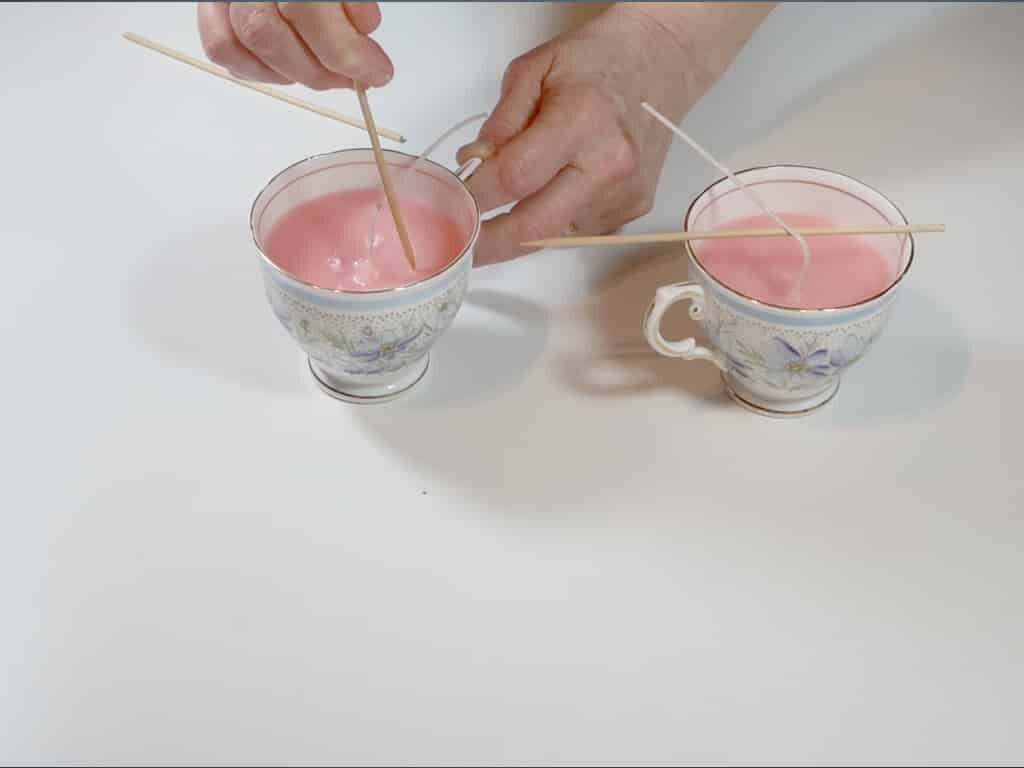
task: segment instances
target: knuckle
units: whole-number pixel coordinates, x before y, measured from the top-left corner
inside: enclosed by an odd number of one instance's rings
[[[517,134],[518,126],[514,121],[504,114],[499,112],[492,115],[481,128],[480,135],[504,140]]]
[[[560,234],[557,225],[552,227],[551,223],[540,217],[533,217],[521,223],[519,235],[522,241],[530,241],[543,239]]]
[[[524,158],[516,153],[500,159],[498,170],[499,182],[503,190],[515,199],[520,199],[530,194],[532,190],[530,185],[529,170]]]
[[[527,55],[522,55],[515,58],[507,65],[503,79],[503,84],[507,85],[512,83],[524,76],[529,67],[529,60]]]
[[[262,8],[245,12],[236,23],[235,30],[241,42],[249,49],[263,51],[274,49],[278,43],[278,30],[273,17],[267,9]],[[233,3],[232,10],[238,5]]]
[[[620,134],[610,142],[606,150],[605,165],[608,174],[613,180],[620,181],[632,176],[637,169],[639,161],[639,153],[635,144],[624,135]]]
[[[642,188],[628,193],[623,205],[617,212],[623,223],[645,216],[653,210],[655,201],[654,190],[647,188]]]
[[[641,197],[638,208],[638,211],[635,217],[645,216],[653,211],[655,206],[655,198],[653,192],[647,192]]]
[[[507,95],[515,86],[532,81],[539,81],[543,79],[543,73],[547,66],[544,62],[549,60],[550,56],[544,53],[542,49],[536,49],[513,59],[506,67],[502,80],[502,93]]]
[[[626,212],[630,219],[636,219],[647,215],[654,209],[654,195],[650,192],[645,192],[640,194],[632,204],[628,207]]]
[[[571,106],[577,122],[590,125],[601,125],[611,114],[611,104],[609,98],[601,88],[592,84],[586,84],[581,86],[574,95],[573,102]]]
[[[305,12],[304,3],[300,2],[277,2],[278,10],[281,16],[289,20],[295,20],[301,17]]]

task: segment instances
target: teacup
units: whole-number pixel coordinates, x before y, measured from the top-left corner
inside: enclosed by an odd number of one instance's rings
[[[455,173],[429,160],[421,160],[409,173],[404,171],[415,158],[402,152],[384,150],[385,160],[396,179],[401,174],[403,191],[429,201],[453,217],[467,237],[462,249],[444,268],[424,280],[394,288],[368,291],[347,291],[322,288],[307,282],[281,268],[267,255],[263,243],[276,222],[296,206],[318,196],[343,190],[373,187],[380,181],[371,149],[350,149],[307,158],[278,173],[257,196],[251,210],[250,224],[260,261],[267,296],[275,315],[308,356],[309,368],[320,387],[331,396],[351,402],[379,402],[393,398],[416,384],[428,369],[430,349],[455,319],[466,291],[481,217],[475,200],[463,183],[479,164],[480,158],[473,158]]]
[[[886,326],[899,287],[913,260],[914,239],[908,235],[864,235],[890,262],[895,279],[885,290],[853,305],[812,309],[795,309],[766,303],[745,295],[720,282],[703,268],[700,258],[703,240],[685,242],[690,281],[658,288],[643,320],[644,335],[651,346],[660,354],[689,360],[708,360],[720,368],[727,391],[736,402],[759,414],[782,417],[806,415],[828,403],[838,390],[842,374],[868,352]],[[783,165],[750,169],[737,174],[772,209],[822,215],[845,226],[906,225],[906,220],[900,210],[881,193],[854,179],[835,172],[803,166]],[[728,177],[718,180],[693,201],[683,221],[685,231],[711,230],[721,222],[762,212]],[[693,337],[678,341],[664,340],[659,327],[669,306],[684,300],[690,301],[689,315],[700,322],[710,344],[702,347]]]

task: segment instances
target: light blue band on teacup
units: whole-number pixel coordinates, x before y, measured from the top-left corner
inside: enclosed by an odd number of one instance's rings
[[[792,311],[770,308],[736,296],[711,281],[703,278],[696,270],[692,275],[716,301],[744,315],[767,322],[795,327],[826,327],[861,320],[876,314],[891,300],[892,294],[885,295],[865,304],[843,309]]]
[[[265,260],[261,261],[262,270],[266,278],[284,292],[294,295],[300,295],[305,303],[333,311],[346,310],[361,311],[390,311],[416,303],[434,295],[442,293],[463,278],[471,268],[472,254],[468,252],[441,273],[420,283],[390,290],[365,292],[334,292],[317,289],[290,278],[287,274],[268,265]]]

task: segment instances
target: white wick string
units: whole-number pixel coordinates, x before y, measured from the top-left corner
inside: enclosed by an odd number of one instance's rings
[[[486,118],[488,113],[479,113],[466,118],[460,121],[446,131],[418,156],[412,159],[398,174],[395,181],[395,187],[396,193],[406,178],[420,161],[427,159],[439,146],[453,134],[472,123]],[[369,253],[368,257],[372,255],[375,245],[377,218],[383,208],[383,203],[378,203],[374,212],[370,227]]]
[[[683,140],[706,161],[728,177],[739,188],[767,215],[777,224],[798,242],[801,249],[803,261],[800,275],[794,290],[798,296],[810,258],[809,248],[804,237],[789,227],[778,215],[768,208],[758,196],[750,189],[730,170],[715,158],[704,148],[647,102],[642,102],[641,106],[657,120]]]

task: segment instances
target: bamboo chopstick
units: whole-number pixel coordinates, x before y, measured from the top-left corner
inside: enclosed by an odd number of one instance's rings
[[[693,240],[756,237],[778,237],[790,234],[780,228],[766,228],[762,229],[685,231],[628,235],[584,236],[543,239],[521,243],[523,247],[548,247],[571,248],[589,246],[604,246],[655,243],[680,242]],[[934,225],[916,225],[792,228],[795,233],[805,236],[929,233],[945,232],[944,224]]]
[[[294,106],[320,115],[344,124],[364,130],[368,130],[368,126],[357,118],[342,114],[294,97],[289,94],[258,83],[242,80],[233,76],[225,70],[136,34],[130,32],[122,34],[125,39],[136,44],[159,53],[225,80]],[[406,140],[402,134],[388,129],[378,128],[379,135],[403,144]]]
[[[387,201],[407,260],[414,271],[416,270],[415,254],[401,214],[397,196],[394,190],[382,151],[378,134],[366,94],[365,88],[360,84],[356,82],[356,89],[363,116],[367,126],[370,137],[374,155]]]

